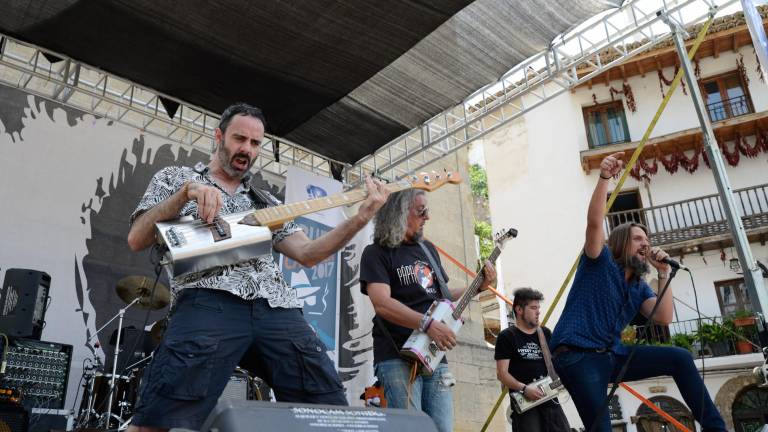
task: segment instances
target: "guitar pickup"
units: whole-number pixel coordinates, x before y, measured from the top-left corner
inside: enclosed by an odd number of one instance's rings
[[[223,219],[217,217],[212,224],[210,228],[212,234],[215,242],[231,238],[231,228],[228,222]]]
[[[184,234],[175,227],[170,227],[166,232],[165,236],[168,240],[169,246],[174,247],[179,247],[184,246],[187,242]]]

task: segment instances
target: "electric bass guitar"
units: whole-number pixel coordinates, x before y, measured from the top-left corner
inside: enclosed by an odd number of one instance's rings
[[[173,278],[184,274],[206,270],[217,266],[228,265],[271,253],[271,231],[279,228],[286,222],[303,215],[363,201],[367,196],[367,191],[358,189],[334,195],[261,209],[223,215],[219,215],[212,224],[187,216],[174,220],[155,223],[158,241],[164,248],[162,263],[166,266]],[[456,173],[447,172],[422,173],[386,186],[391,193],[411,188],[432,191],[448,183],[457,184],[461,182],[461,176]]]
[[[481,270],[455,305],[450,299],[435,300],[426,313],[432,320],[441,322],[447,325],[454,333],[458,333],[463,324],[462,314],[478,291],[484,279],[483,273]],[[400,350],[400,356],[418,361],[425,373],[432,374],[445,355],[446,351],[440,350],[428,334],[416,328]],[[496,235],[496,246],[488,258],[493,264],[501,252],[501,248],[506,240],[517,235],[517,230],[510,228]]]

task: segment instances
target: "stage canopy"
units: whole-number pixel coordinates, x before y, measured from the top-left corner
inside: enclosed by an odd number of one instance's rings
[[[459,102],[527,58],[547,48],[554,38],[597,13],[620,5],[622,0],[355,0],[265,1],[235,0],[75,0],[42,1],[0,0],[0,32],[70,57],[216,114],[232,102],[245,101],[262,107],[268,117],[268,131],[334,160],[351,164]]]

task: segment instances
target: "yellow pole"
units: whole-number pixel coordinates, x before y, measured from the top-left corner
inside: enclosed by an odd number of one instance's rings
[[[644,148],[662,113],[666,107],[670,99],[680,82],[684,71],[680,68],[670,86],[665,96],[651,122],[648,126],[640,142],[631,157],[615,188],[611,194],[606,204],[605,210],[605,214],[607,214],[624,184],[630,172],[636,163]],[[561,298],[576,270],[583,250],[581,250],[576,258],[550,306],[541,322],[541,326],[545,325],[550,317],[557,303]],[[688,54],[689,59],[692,59],[703,41],[714,17],[710,16],[697,36]],[[499,397],[482,428],[480,432],[485,432],[495,414],[508,391],[506,388]]]

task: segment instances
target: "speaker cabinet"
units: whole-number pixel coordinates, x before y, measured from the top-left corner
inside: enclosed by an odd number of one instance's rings
[[[311,431],[324,432],[372,431],[381,432],[401,432],[406,431],[437,432],[437,428],[429,416],[422,411],[399,409],[383,409],[375,408],[304,404],[280,402],[275,403],[259,401],[225,400],[220,401],[201,428],[201,432],[253,432],[276,431],[307,432]]]
[[[0,432],[28,432],[29,418],[28,411],[19,405],[8,402],[0,401]]]
[[[5,274],[4,282],[0,296],[0,331],[10,336],[40,340],[45,321],[45,314],[48,304],[51,278],[46,272],[26,269],[8,269]]]

